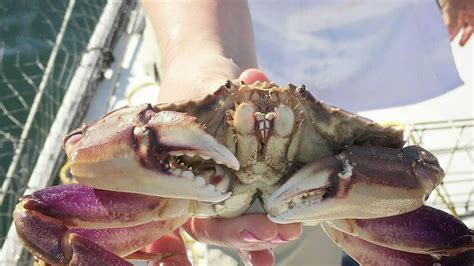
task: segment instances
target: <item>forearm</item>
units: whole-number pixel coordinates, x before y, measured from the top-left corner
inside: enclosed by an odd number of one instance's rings
[[[250,15],[246,1],[242,0],[224,1],[178,1],[174,2],[162,1],[149,1],[143,0],[142,4],[154,28],[161,53],[162,67],[165,81],[169,76],[170,72],[179,71],[190,80],[206,83],[205,78],[218,79],[230,79],[237,78],[242,71],[248,68],[257,67],[256,53]]]
[[[142,0],[143,5],[156,33],[165,68],[183,53],[194,51],[217,54],[233,60],[239,67],[244,69],[256,66],[255,49],[250,15],[246,0],[189,1],[178,1],[174,2],[164,1],[150,1]]]

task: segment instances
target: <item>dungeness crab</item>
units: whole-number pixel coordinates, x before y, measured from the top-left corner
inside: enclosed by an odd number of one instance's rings
[[[362,264],[413,264],[419,265],[472,263],[474,244],[473,231],[451,215],[423,205],[430,193],[442,180],[443,172],[434,156],[419,146],[404,146],[402,131],[382,125],[318,101],[302,86],[279,87],[273,83],[235,84],[229,81],[214,93],[200,99],[179,103],[125,107],[109,113],[94,123],[85,125],[66,136],[64,146],[71,164],[71,171],[79,183],[46,188],[23,198],[14,213],[17,231],[25,247],[38,258],[52,264],[127,264],[126,258],[157,259],[161,256],[140,252],[141,248],[155,240],[156,236],[165,234],[178,227],[191,216],[206,217],[234,217],[245,213],[254,202],[260,202],[263,210],[276,223],[299,222],[310,225],[320,224],[332,240]]]

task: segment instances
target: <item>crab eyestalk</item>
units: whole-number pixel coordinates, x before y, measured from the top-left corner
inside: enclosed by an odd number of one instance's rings
[[[71,163],[71,172],[79,183],[98,188],[116,191],[130,192],[172,198],[193,199],[206,202],[219,202],[229,197],[231,193],[225,193],[218,189],[212,184],[207,183],[205,179],[188,170],[188,166],[179,162],[187,161],[181,159],[191,158],[223,165],[232,169],[239,169],[239,163],[235,156],[206,131],[193,117],[183,113],[168,111],[157,112],[149,105],[143,105],[138,107],[128,107],[117,110],[106,115],[93,125],[84,127],[66,137],[64,142],[65,149]]]
[[[270,219],[279,223],[301,222],[311,224],[315,224],[321,221],[348,218],[376,218],[397,215],[411,211],[420,207],[431,192],[440,182],[444,174],[435,157],[425,150],[417,146],[411,146],[400,149],[377,147],[353,146],[336,156],[325,157],[314,163],[307,165],[298,171],[271,196],[267,204]]]

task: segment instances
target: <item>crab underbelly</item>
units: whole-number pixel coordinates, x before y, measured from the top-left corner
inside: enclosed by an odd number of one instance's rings
[[[254,181],[250,183],[246,184],[239,183],[234,187],[232,195],[227,199],[224,202],[216,204],[215,209],[219,217],[235,217],[245,213],[266,213],[265,208],[265,203],[270,196],[278,187],[277,185],[269,184],[263,176],[257,175],[253,175]]]
[[[272,186],[280,180],[284,175],[286,171],[286,168],[280,169],[276,169],[265,162],[258,161],[248,166],[235,173],[238,179],[244,184],[249,185],[254,184],[252,185],[256,187],[265,186]]]

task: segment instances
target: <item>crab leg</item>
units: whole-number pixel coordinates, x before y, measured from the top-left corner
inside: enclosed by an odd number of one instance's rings
[[[358,237],[375,244],[398,250],[417,253],[423,253],[440,256],[454,256],[459,254],[468,250],[474,250],[474,231],[470,229],[463,223],[449,214],[431,207],[423,206],[417,210],[396,216],[373,219],[349,219],[328,221],[329,225],[348,234]]]
[[[75,265],[76,261],[82,263],[91,263],[97,265],[105,265],[109,264],[118,265],[131,265],[121,258],[129,255],[180,226],[186,219],[179,219],[167,221],[157,221],[141,225],[120,228],[104,229],[70,229],[65,226],[58,220],[54,220],[48,217],[29,211],[15,212],[14,216],[18,234],[24,245],[29,251],[37,257],[51,264],[68,264]],[[157,254],[148,254],[148,259],[153,260],[160,260],[164,256]]]
[[[373,244],[359,238],[349,235],[330,226],[324,223],[321,224],[323,229],[332,241],[341,248],[359,263],[363,265],[432,265],[434,261],[432,256],[424,254],[418,254],[395,250]]]
[[[169,220],[180,216],[189,214],[192,202],[188,200],[169,199],[153,196],[130,193],[117,192],[97,189],[78,184],[71,185],[63,185],[45,188],[23,198],[16,208],[16,211],[28,211],[41,214],[56,220],[60,220],[62,224],[69,227],[90,228],[96,229],[101,228],[108,228],[121,227],[141,224],[156,220]]]
[[[348,218],[358,218],[362,219],[383,217],[397,215],[414,210],[422,206],[425,200],[431,192],[439,183],[444,174],[435,157],[425,150],[417,146],[411,146],[400,149],[393,149],[389,148],[352,146],[337,156],[325,157],[314,163],[307,165],[298,171],[269,198],[267,208],[273,221],[280,223],[300,222],[314,224],[320,221]]]
[[[163,235],[172,231],[186,221],[193,209],[188,200],[164,199],[152,196],[108,191],[90,188],[79,184],[52,187],[41,190],[23,198],[14,211],[14,217],[17,233],[27,249],[38,257],[52,264],[72,263],[76,259],[89,257],[104,257],[120,262],[119,257],[130,254]],[[112,258],[118,256],[116,260]]]
[[[118,191],[152,195],[171,198],[191,199],[208,202],[219,202],[229,197],[230,193],[218,189],[212,184],[208,184],[201,176],[196,176],[185,167],[179,168],[177,163],[170,161],[171,157],[183,156],[197,160],[213,160],[216,164],[221,164],[233,169],[239,169],[239,163],[235,156],[212,136],[198,123],[194,117],[182,113],[169,111],[156,112],[149,104],[143,106],[122,108],[108,114],[92,125],[86,125],[66,137],[64,141],[64,147],[71,164],[71,172],[79,183],[97,188]]]
[[[470,266],[474,264],[474,250],[467,251],[451,257],[442,256],[442,257],[425,254],[419,254],[396,250],[374,244],[354,236],[352,236],[336,229],[326,223],[322,223],[321,226],[332,241],[341,248],[359,263],[362,265],[412,265],[420,266],[427,265],[435,265],[446,266],[450,265],[461,266]]]
[[[107,229],[80,229],[78,228],[70,229],[70,232],[80,235],[86,238],[113,253],[121,257],[129,256],[131,254],[136,251],[142,248],[163,236],[173,231],[188,220],[188,216],[183,216],[172,220],[162,221],[156,221],[140,225],[127,227]],[[162,257],[158,255],[155,259],[159,259]],[[148,259],[154,259],[151,255]]]

